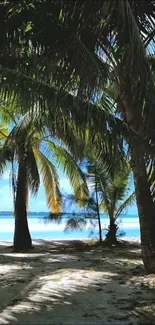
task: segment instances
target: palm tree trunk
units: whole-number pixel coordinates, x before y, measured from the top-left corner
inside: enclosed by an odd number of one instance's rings
[[[24,165],[21,161],[19,164],[18,172],[17,189],[15,207],[15,222],[14,243],[14,249],[17,250],[26,250],[32,248],[32,242],[28,226],[27,213],[27,209],[26,205],[27,201],[27,190],[26,171]]]
[[[133,147],[132,150],[132,167],[134,175],[134,179],[136,196],[138,210],[139,216],[140,228],[141,238],[142,256],[145,269],[147,273],[155,273],[155,207],[153,202],[147,177],[146,168],[145,164],[144,157],[139,154]]]
[[[96,201],[97,215],[98,220],[99,234],[99,240],[101,244],[102,242],[102,230],[101,223],[100,214],[99,207],[98,196],[97,187],[96,172],[96,167],[95,170],[95,187]]]
[[[111,245],[115,245],[119,242],[117,242],[117,237],[116,235],[118,227],[116,223],[115,224],[115,220],[114,216],[110,216],[110,223],[108,227],[108,232],[107,232],[105,241],[107,244],[108,245],[113,246]]]
[[[142,256],[145,269],[147,273],[155,273],[155,208],[153,200],[151,195],[150,188],[148,181],[145,163],[144,154],[137,146],[132,140],[130,144],[131,154],[132,168],[134,176],[135,189],[137,205],[139,217],[140,229],[141,238]],[[125,98],[125,95],[122,101],[120,99],[118,104],[120,111],[125,122],[136,131],[140,133],[141,131],[141,123],[138,122],[141,120],[141,110],[135,108],[134,106],[134,110],[131,103],[130,105],[130,98]]]

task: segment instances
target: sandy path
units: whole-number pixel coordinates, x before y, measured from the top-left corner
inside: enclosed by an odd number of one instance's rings
[[[123,248],[112,249],[91,247],[87,247],[76,242],[56,242],[38,241],[39,245],[30,253],[22,254],[12,253],[11,248],[1,245],[0,250],[0,324],[50,324],[54,325],[59,324],[94,324],[117,324],[121,325],[142,324],[155,324],[155,276],[145,276],[140,256],[140,248],[138,244],[127,245]]]

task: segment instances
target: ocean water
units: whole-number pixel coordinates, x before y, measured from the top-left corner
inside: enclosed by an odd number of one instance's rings
[[[32,215],[28,217],[29,228],[33,239],[80,239],[93,238],[97,238],[98,234],[98,230],[97,226],[92,228],[90,221],[88,220],[87,224],[82,231],[78,230],[70,231],[64,231],[67,218],[67,216],[63,218],[62,223],[58,224],[54,222],[45,222],[47,221],[44,215]],[[125,216],[121,216],[121,219],[118,220],[119,229],[118,234],[123,232],[121,238],[126,237],[134,237],[139,238],[140,236],[139,223],[138,216],[134,215],[127,215]],[[9,215],[0,215],[0,240],[12,240],[14,231],[14,217]],[[108,225],[108,221],[109,221],[106,215],[101,216],[101,221],[103,232],[103,238],[106,233],[106,229]]]

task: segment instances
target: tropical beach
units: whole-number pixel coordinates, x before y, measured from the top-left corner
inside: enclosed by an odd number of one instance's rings
[[[35,248],[32,252],[23,254],[19,253],[13,253],[10,247],[6,245],[6,242],[1,242],[0,251],[1,275],[0,324],[78,324],[123,324],[127,325],[132,324],[154,324],[155,309],[154,298],[154,289],[155,281],[154,275],[145,275],[144,269],[142,263],[139,243],[125,243],[124,246],[113,250],[78,241],[54,241],[38,240],[33,243]]]
[[[155,137],[155,0],[66,0],[1,0],[0,5],[0,285],[0,324],[35,324],[72,325],[95,324],[128,325],[155,324],[155,305],[154,301],[155,285]]]
[[[32,235],[38,236],[43,235],[42,239],[33,239],[33,250],[22,253],[14,253],[12,250],[12,240],[0,240],[0,277],[1,281],[0,318],[0,324],[55,324],[103,324],[103,318],[105,324],[123,324],[127,325],[134,324],[153,324],[155,315],[154,294],[154,275],[145,275],[141,257],[140,237],[123,237],[120,241],[120,246],[113,248],[113,249],[99,245],[97,240],[93,239],[73,240],[74,236],[82,237],[89,234],[88,230],[81,232],[70,232],[66,241],[57,237],[64,236],[64,229],[65,223],[58,225],[54,223],[46,224],[43,218],[39,219],[35,216],[29,219],[29,225]],[[1,230],[0,234],[5,236],[13,234],[13,218],[0,219]],[[135,230],[139,230],[139,225],[137,222],[137,216],[132,216],[124,219],[124,223],[133,235]],[[58,239],[44,239],[50,235]],[[103,223],[104,226],[108,220],[105,216]]]

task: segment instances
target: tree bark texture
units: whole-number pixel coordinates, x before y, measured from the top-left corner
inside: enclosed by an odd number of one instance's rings
[[[117,237],[116,235],[118,228],[117,224],[116,224],[114,219],[112,218],[110,218],[110,223],[108,228],[108,232],[107,232],[105,241],[106,241],[108,245],[113,246],[111,245],[116,245],[118,241],[117,242]]]
[[[14,243],[14,249],[17,250],[24,250],[31,249],[32,247],[32,242],[29,230],[27,216],[27,190],[26,171],[23,163],[21,161],[19,164],[18,170],[17,189],[15,207],[15,222]]]
[[[132,167],[134,175],[134,179],[137,205],[139,216],[140,230],[141,238],[142,256],[145,269],[147,273],[155,273],[155,207],[152,198],[148,181],[144,157],[137,154],[135,149],[132,149]]]
[[[133,139],[129,139],[129,146],[131,151],[132,171],[133,169],[136,198],[139,217],[140,229],[141,238],[142,256],[145,269],[147,273],[155,273],[155,207],[151,193],[147,175],[146,164],[145,166],[144,150],[138,147],[136,143]],[[119,108],[121,113],[122,111],[124,121],[134,130],[143,136],[143,127],[141,115],[142,113],[142,109],[135,107],[131,102],[131,98],[124,96],[119,102]]]

